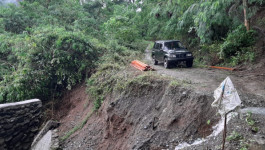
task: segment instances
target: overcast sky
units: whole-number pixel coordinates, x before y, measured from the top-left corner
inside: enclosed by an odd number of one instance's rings
[[[0,3],[7,4],[8,3],[12,3],[17,4],[17,0],[0,0]]]

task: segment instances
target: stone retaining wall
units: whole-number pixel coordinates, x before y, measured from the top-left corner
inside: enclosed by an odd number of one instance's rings
[[[31,144],[35,135],[36,135],[39,130],[40,123],[41,109],[42,105],[41,101],[37,99],[32,99],[34,100],[29,100],[21,102],[12,103],[4,104],[0,104],[0,150],[26,150],[30,149]]]

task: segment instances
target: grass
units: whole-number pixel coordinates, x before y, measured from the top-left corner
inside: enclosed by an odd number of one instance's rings
[[[238,132],[234,131],[233,131],[231,135],[227,137],[227,141],[232,141],[241,140],[243,138]]]
[[[61,142],[65,141],[67,139],[74,133],[78,130],[82,129],[87,122],[89,118],[90,118],[94,111],[90,112],[89,112],[84,119],[80,124],[75,126],[74,128],[69,131],[61,138],[60,139]]]
[[[154,44],[155,43],[151,41],[147,41],[148,44],[147,49],[150,50],[151,50]]]
[[[96,73],[93,74],[87,81],[87,89],[88,93],[92,96],[95,101],[94,104],[94,110],[98,110],[101,106],[104,100],[107,95],[113,92],[113,90],[124,90],[125,86],[126,86],[127,78],[128,75],[126,73],[122,73],[122,70],[125,70],[129,65],[132,60],[140,58],[143,54],[143,49],[136,50],[132,50],[123,46],[117,45],[109,48],[114,50],[107,53],[98,61],[98,65]],[[140,44],[142,48],[147,46],[149,42],[145,41],[137,44]]]
[[[206,63],[198,60],[199,59],[194,59],[193,68],[208,68],[209,66],[205,64]]]
[[[177,80],[172,80],[169,84],[170,87],[176,87],[181,85],[181,83]]]
[[[253,132],[256,132],[254,133],[258,132],[259,128],[255,126],[257,125],[254,124],[256,124],[255,120],[252,118],[252,114],[253,113],[249,112],[248,111],[247,116],[245,120],[246,122]]]

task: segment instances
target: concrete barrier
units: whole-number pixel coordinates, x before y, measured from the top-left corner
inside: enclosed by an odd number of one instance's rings
[[[59,148],[59,140],[57,130],[56,128],[58,127],[60,123],[55,121],[49,120],[39,133],[37,135],[32,143],[31,148],[31,150],[55,150]]]

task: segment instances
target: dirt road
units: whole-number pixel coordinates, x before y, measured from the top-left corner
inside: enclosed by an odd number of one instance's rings
[[[170,76],[177,79],[182,80],[186,82],[191,83],[194,88],[197,92],[212,93],[228,75],[234,84],[242,100],[244,105],[250,106],[254,106],[265,107],[265,70],[264,65],[259,68],[251,70],[237,71],[229,71],[216,69],[206,68],[196,68],[198,67],[186,68],[184,65],[184,68],[177,67],[170,69],[165,69],[162,63],[158,65],[150,65],[155,68],[157,73],[163,75]],[[145,58],[148,63],[152,64],[151,54],[151,50],[146,50],[145,54]]]

